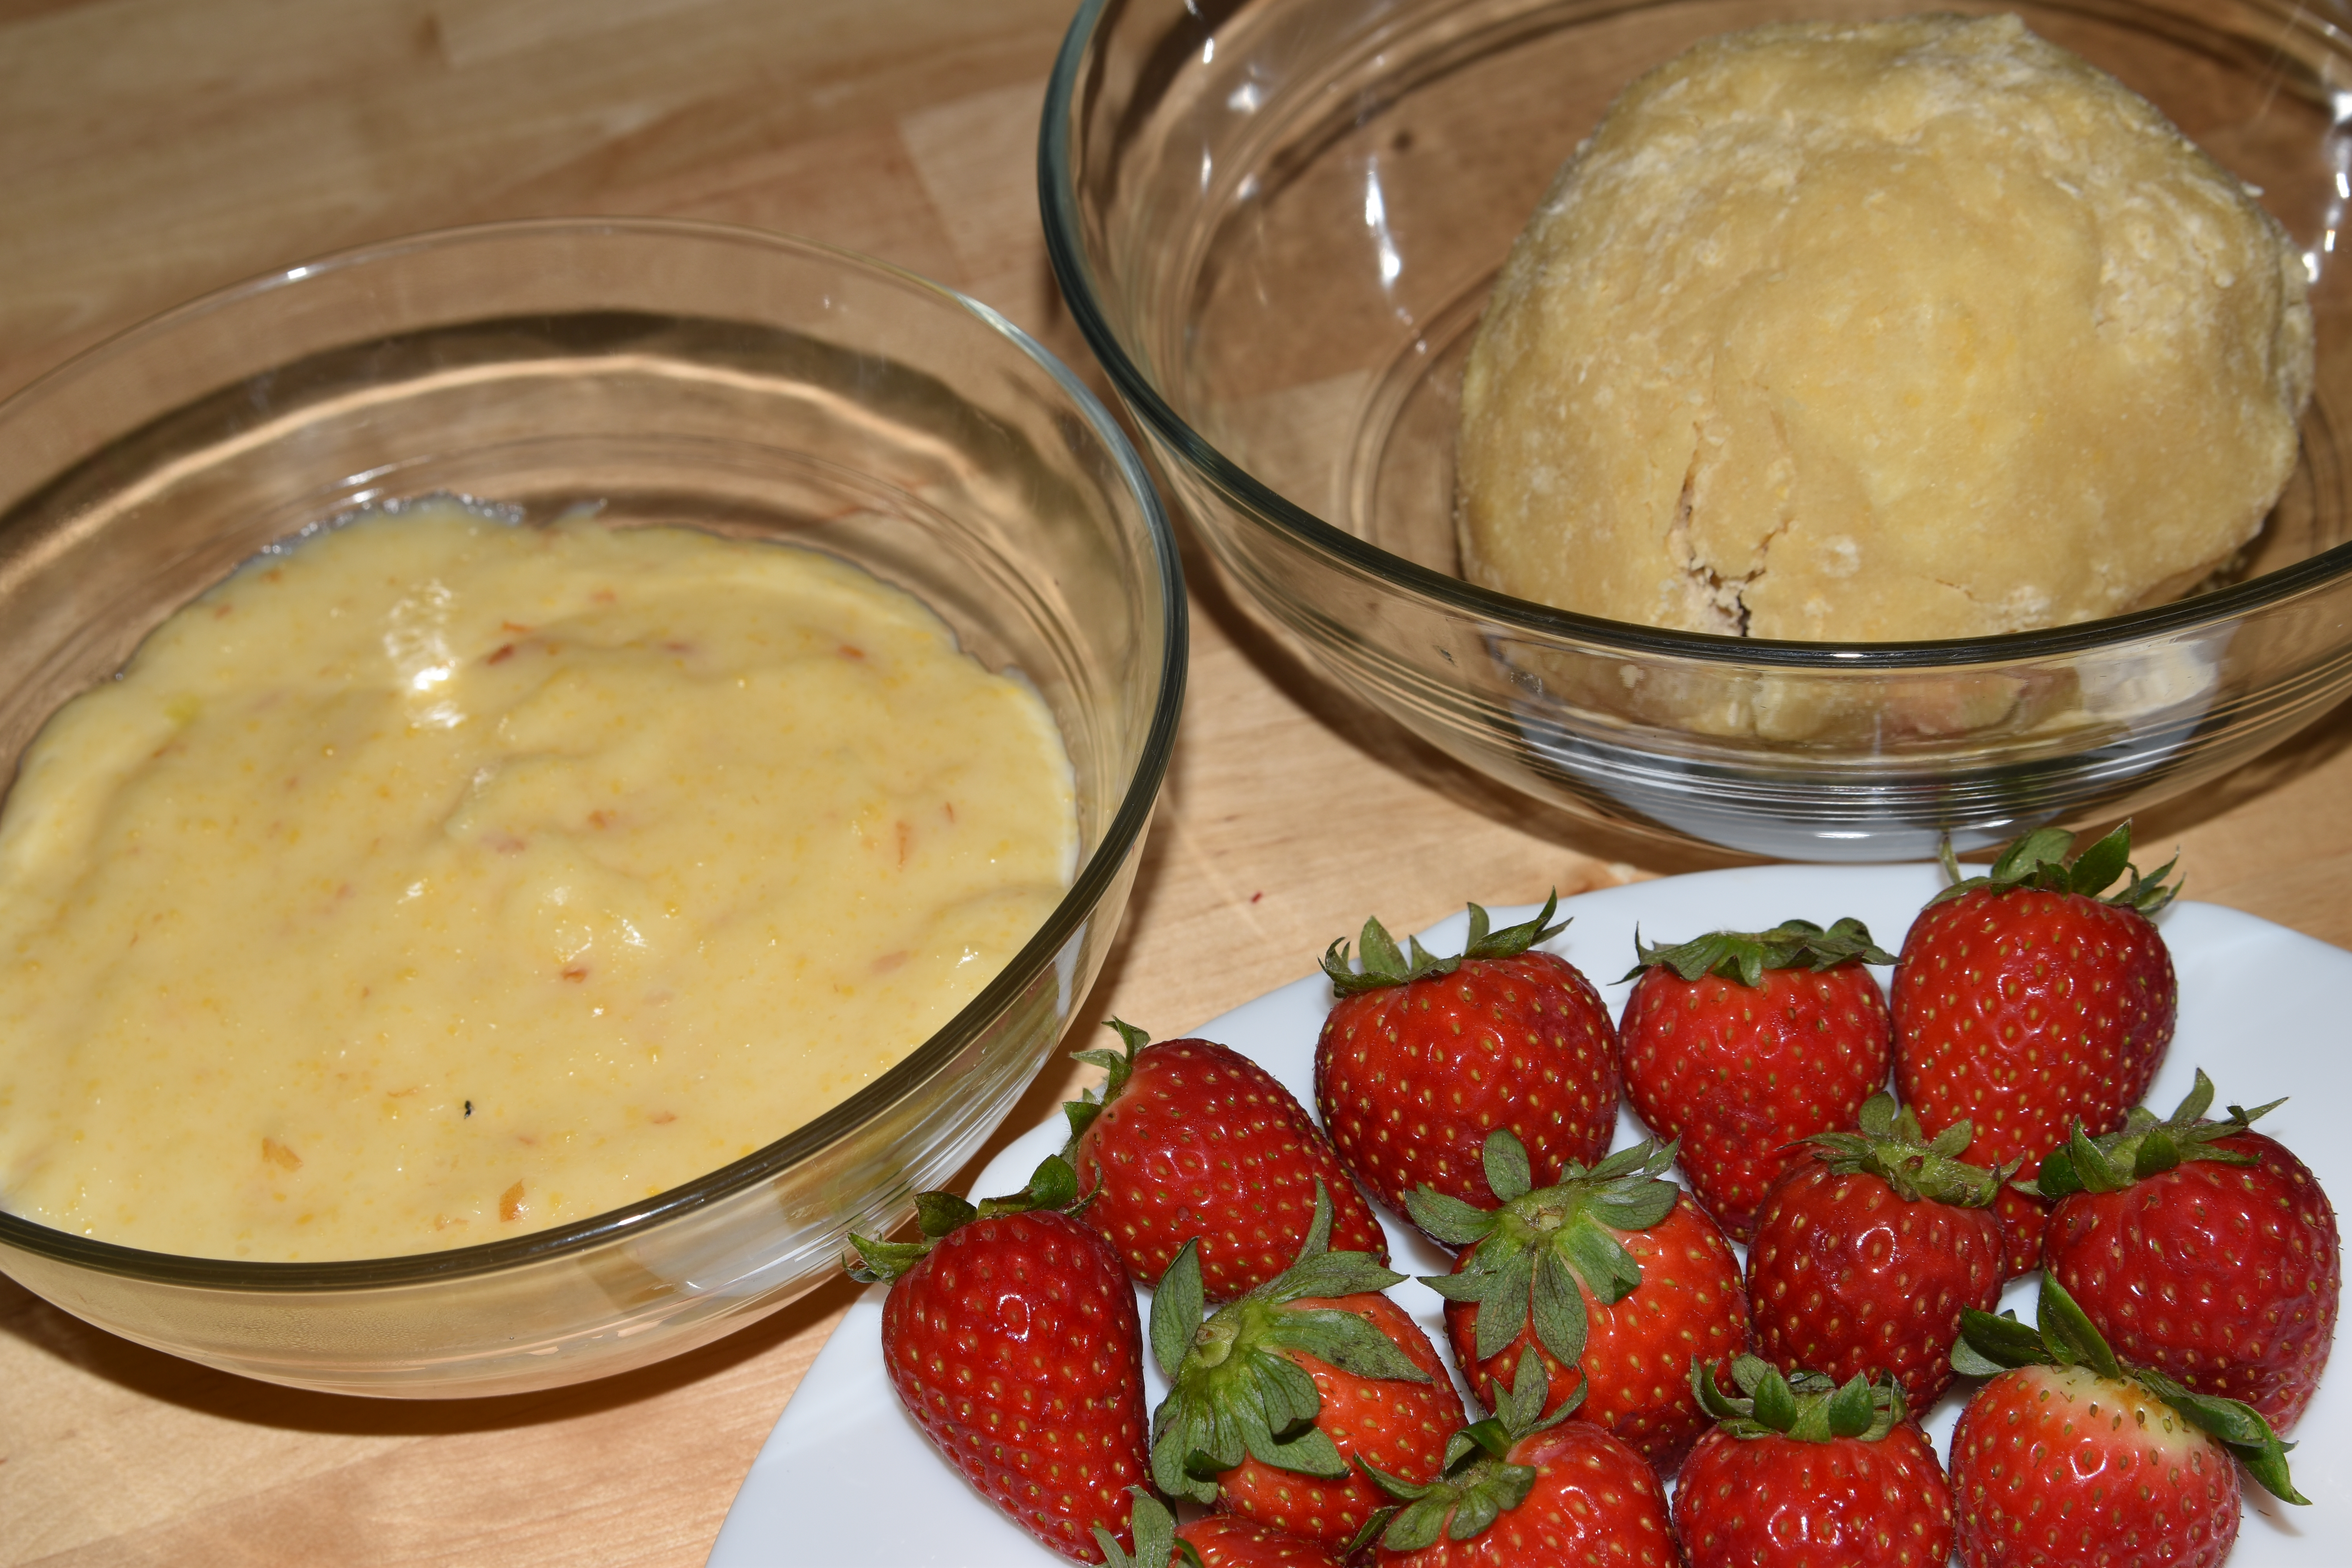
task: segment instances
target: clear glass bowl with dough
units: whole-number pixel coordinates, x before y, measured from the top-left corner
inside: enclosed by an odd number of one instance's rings
[[[354,508],[446,492],[499,504],[529,521],[593,504],[614,523],[667,522],[816,547],[914,594],[991,669],[1016,668],[1051,710],[1071,760],[1079,842],[1076,879],[1032,940],[953,1019],[848,1099],[730,1164],[630,1205],[510,1239],[377,1260],[250,1263],[134,1250],[0,1213],[0,1270],[58,1306],[127,1338],[237,1373],[319,1390],[410,1397],[505,1393],[574,1383],[675,1355],[777,1309],[837,1272],[846,1232],[886,1233],[982,1145],[1072,1023],[1118,927],[1177,725],[1186,651],[1184,593],[1171,534],[1139,459],[1100,404],[1058,363],[988,309],[888,266],[789,238],[705,225],[627,220],[503,224],[397,241],[261,278],[163,316],[67,364],[0,406],[0,757],[10,768],[58,703],[110,675],[164,616],[271,542]]]
[[[1047,238],[1065,297],[1138,426],[1164,485],[1241,599],[1346,688],[1464,762],[1587,818],[1660,837],[1790,858],[1883,860],[1999,843],[2026,825],[2109,820],[2214,780],[2321,717],[2352,689],[2352,505],[2339,430],[2352,413],[2352,363],[2343,341],[2352,276],[2335,258],[2352,157],[2340,108],[2352,86],[2352,40],[2321,13],[2281,0],[2115,0],[2096,6],[1545,0],[1267,0],[1244,5],[1088,0],[1068,32],[1049,93],[1039,154]],[[2260,535],[2228,575],[2195,596],[2053,629],[1938,641],[1811,644],[1672,631],[1563,611],[1475,585],[1462,577],[1454,516],[1454,433],[1465,361],[1495,275],[1552,176],[1627,82],[1707,36],[1778,20],[1877,18],[1913,9],[2007,12],[2143,93],[2227,169],[2253,186],[2307,260],[2318,353],[2297,468]]]

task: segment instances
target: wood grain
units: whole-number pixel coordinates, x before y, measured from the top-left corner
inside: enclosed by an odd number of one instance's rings
[[[1037,231],[1032,157],[1045,80],[1070,0],[0,0],[0,392],[11,390],[113,330],[218,284],[352,244],[458,222],[551,214],[669,214],[772,226],[876,254],[974,291],[1094,374],[1054,290]],[[755,1451],[849,1297],[836,1286],[697,1354],[604,1384],[530,1398],[418,1405],[301,1394],[212,1373],[94,1331],[0,1279],[0,1564],[698,1564]],[[1195,558],[1195,643],[1187,721],[1119,943],[1082,1016],[1118,1016],[1173,1034],[1297,973],[1371,911],[1405,930],[1477,900],[1507,902],[1718,864],[1708,856],[1601,836],[1477,779],[1321,683],[1239,612]],[[2278,754],[2143,824],[2143,842],[2181,846],[2193,892],[2352,946],[2352,716],[2341,710]],[[1008,1125],[1045,1116],[1076,1074],[1047,1072]]]

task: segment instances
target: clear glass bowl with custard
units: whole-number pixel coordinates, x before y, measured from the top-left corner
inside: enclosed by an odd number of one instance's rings
[[[1009,672],[1042,702],[1066,752],[1077,842],[1075,874],[1037,930],[952,1017],[828,1110],[761,1134],[748,1152],[637,1200],[530,1228],[523,1192],[429,1251],[283,1262],[148,1249],[38,1222],[0,1185],[0,1270],[63,1309],[135,1341],[228,1370],[301,1387],[409,1398],[493,1394],[565,1384],[672,1356],[768,1313],[835,1273],[848,1233],[884,1234],[980,1147],[1072,1023],[1115,934],[1176,729],[1186,647],[1182,580],[1165,517],[1118,426],[1064,366],[986,308],[888,266],[794,240],[713,226],[646,221],[545,221],[447,231],[329,258],[228,289],[133,329],[0,405],[0,750],[13,770],[62,703],[112,676],[165,619],[262,552],[332,519],[457,496],[520,530],[673,528],[812,549],[917,599],[982,670]],[[484,663],[534,651],[522,626]],[[264,1140],[260,1158],[299,1170],[299,1152]]]
[[[2337,431],[2352,405],[2352,363],[2343,341],[2352,279],[2336,255],[2352,160],[2341,108],[2352,88],[2352,38],[2326,12],[2279,0],[2101,0],[2097,5],[1862,4],[1835,0],[1255,0],[1246,5],[1088,0],[1066,37],[1044,118],[1039,166],[1049,247],[1066,298],[1143,435],[1167,490],[1243,600],[1341,685],[1475,768],[1594,822],[1756,854],[1811,860],[1890,860],[1999,843],[2031,825],[2108,820],[2208,784],[2327,713],[2352,689],[2352,506]],[[1455,442],[1464,371],[1496,275],[1556,173],[1627,83],[1708,37],[1779,21],[1866,21],[1917,12],[2008,13],[2147,98],[2225,169],[2257,189],[2309,268],[2317,372],[2294,473],[2252,545],[2193,595],[2073,625],[1935,641],[1801,642],[1667,629],[1559,609],[1467,581],[1456,535]]]

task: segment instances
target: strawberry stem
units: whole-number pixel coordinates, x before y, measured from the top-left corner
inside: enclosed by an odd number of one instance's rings
[[[1754,988],[1761,987],[1764,971],[1801,968],[1820,973],[1849,962],[1892,965],[1896,958],[1877,947],[1863,921],[1845,916],[1826,930],[1806,920],[1790,920],[1764,932],[1716,931],[1674,946],[1643,944],[1637,928],[1635,938],[1637,963],[1620,981],[1631,981],[1649,967],[1665,966],[1686,983],[1695,983],[1709,973]]]
[[[1027,1184],[1017,1193],[982,1200],[977,1205],[950,1192],[937,1190],[918,1194],[915,1200],[920,1241],[898,1243],[872,1240],[852,1234],[848,1238],[856,1252],[856,1259],[844,1258],[845,1270],[860,1283],[892,1282],[924,1258],[939,1239],[973,1221],[1029,1211],[1068,1212],[1079,1205],[1076,1173],[1060,1155],[1048,1155],[1036,1168]]]
[[[2055,1278],[2045,1271],[2042,1281],[2036,1328],[2021,1324],[2011,1312],[1997,1316],[1974,1309],[1963,1309],[1961,1337],[1950,1352],[1953,1368],[1966,1376],[1987,1376],[2030,1365],[2082,1366],[2102,1376],[2139,1385],[2231,1451],[2267,1491],[2291,1504],[2309,1503],[2294,1487],[2285,1459],[2286,1447],[2262,1415],[2242,1402],[2193,1393],[2157,1369],[2120,1363],[2101,1334]]]
[[[1072,1158],[1077,1141],[1097,1118],[1104,1108],[1119,1095],[1131,1077],[1136,1055],[1150,1043],[1147,1032],[1115,1017],[1105,1021],[1105,1026],[1119,1036],[1125,1049],[1095,1048],[1069,1053],[1072,1059],[1105,1068],[1106,1081],[1097,1089],[1083,1089],[1080,1100],[1064,1102],[1063,1109],[1071,1131],[1063,1152],[1064,1159]]]
[[[1927,1200],[1965,1208],[1990,1206],[1996,1200],[2002,1183],[2016,1172],[2016,1163],[1998,1168],[1980,1167],[1960,1160],[1974,1137],[1970,1121],[1957,1121],[1932,1140],[1927,1139],[1913,1110],[1899,1106],[1892,1093],[1882,1090],[1864,1102],[1857,1113],[1858,1131],[1817,1133],[1803,1141],[1815,1145],[1815,1155],[1839,1175],[1865,1172],[1877,1176],[1906,1202]]]
[[[2032,831],[2007,846],[1983,877],[1964,878],[1948,837],[1940,846],[1940,858],[1952,884],[1930,900],[1931,907],[1979,888],[1996,894],[2026,889],[2082,896],[2152,917],[2179,895],[2179,886],[2167,883],[2178,864],[2178,856],[2154,873],[2142,875],[2131,861],[2131,825],[2127,819],[2071,860],[2066,857],[2075,837],[2063,829],[2046,827]],[[2105,890],[2126,873],[2130,879],[2123,891],[2107,895]]]
[[[1589,1324],[1580,1283],[1604,1305],[1621,1300],[1642,1282],[1641,1268],[1612,1232],[1648,1229],[1671,1213],[1680,1189],[1664,1178],[1676,1147],[1650,1141],[1612,1154],[1589,1168],[1570,1163],[1557,1184],[1529,1191],[1525,1147],[1506,1129],[1489,1133],[1485,1148],[1490,1182],[1504,1203],[1495,1210],[1481,1210],[1425,1185],[1407,1194],[1407,1207],[1415,1223],[1442,1244],[1471,1250],[1470,1260],[1454,1272],[1422,1279],[1448,1300],[1473,1302],[1475,1355],[1482,1361],[1500,1353],[1527,1327],[1564,1367],[1580,1364]],[[1492,1180],[1498,1169],[1507,1181]]]
[[[1129,1487],[1131,1496],[1130,1524],[1136,1546],[1132,1556],[1120,1547],[1118,1538],[1098,1524],[1091,1531],[1108,1568],[1203,1568],[1203,1560],[1193,1544],[1176,1536],[1174,1516],[1143,1487]]]
[[[1742,1353],[1729,1363],[1730,1377],[1745,1397],[1735,1398],[1721,1393],[1717,1373],[1694,1356],[1690,1371],[1691,1384],[1702,1408],[1735,1436],[1748,1440],[1775,1434],[1807,1442],[1824,1443],[1845,1436],[1877,1442],[1906,1417],[1907,1409],[1900,1384],[1888,1376],[1874,1382],[1868,1373],[1857,1373],[1841,1386],[1825,1373],[1803,1369],[1784,1377],[1778,1368],[1752,1354]]]
[[[1318,1178],[1314,1220],[1292,1268],[1206,1317],[1195,1237],[1181,1247],[1153,1295],[1149,1329],[1153,1354],[1170,1379],[1171,1392],[1154,1415],[1150,1456],[1154,1483],[1165,1493],[1205,1503],[1215,1500],[1216,1477],[1249,1458],[1293,1472],[1336,1479],[1350,1472],[1330,1438],[1313,1425],[1322,1403],[1314,1381],[1286,1352],[1300,1352],[1355,1375],[1428,1384],[1431,1377],[1376,1326],[1340,1308],[1295,1308],[1299,1300],[1383,1291],[1404,1279],[1362,1252],[1330,1252],[1331,1206],[1328,1190]]]
[[[1509,1462],[1509,1450],[1519,1439],[1568,1419],[1581,1404],[1588,1386],[1582,1384],[1548,1417],[1542,1409],[1549,1396],[1549,1378],[1540,1357],[1531,1348],[1522,1350],[1510,1387],[1494,1415],[1457,1430],[1449,1439],[1443,1474],[1426,1486],[1405,1482],[1359,1458],[1360,1468],[1404,1506],[1374,1513],[1342,1553],[1350,1560],[1375,1538],[1391,1552],[1413,1552],[1435,1543],[1441,1533],[1454,1542],[1472,1541],[1525,1500],[1538,1477],[1535,1468]]]
[[[2052,1199],[2074,1192],[2113,1193],[2190,1161],[2249,1166],[2259,1163],[2253,1155],[2216,1146],[2217,1141],[2249,1131],[2252,1122],[2284,1102],[2283,1099],[2249,1110],[2232,1104],[2224,1121],[2204,1121],[2215,1095],[2212,1084],[2200,1068],[2191,1089],[2168,1120],[2160,1121],[2144,1107],[2131,1108],[2122,1131],[2093,1139],[2078,1119],[2066,1142],[2045,1157],[2032,1184],[2018,1183],[2021,1188]]]
[[[1462,954],[1441,958],[1425,952],[1415,936],[1408,939],[1409,951],[1402,951],[1377,918],[1368,918],[1358,939],[1361,969],[1351,967],[1345,939],[1331,942],[1320,963],[1339,996],[1352,995],[1454,973],[1465,959],[1500,959],[1518,956],[1567,929],[1568,921],[1549,924],[1559,900],[1554,890],[1534,920],[1490,931],[1488,912],[1480,905],[1469,903],[1469,934]]]

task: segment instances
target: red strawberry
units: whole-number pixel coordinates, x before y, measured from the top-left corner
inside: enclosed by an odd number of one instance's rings
[[[1818,1373],[1803,1372],[1788,1380],[1759,1357],[1743,1356],[1732,1364],[1732,1377],[1748,1398],[1729,1400],[1695,1363],[1692,1386],[1720,1423],[1703,1435],[1681,1470],[1672,1517],[1691,1568],[1944,1568],[1953,1549],[1954,1512],[1951,1492],[1931,1444],[1907,1413],[1900,1384],[1856,1376],[1842,1385]]]
[[[1523,1152],[1509,1132],[1497,1131],[1487,1142],[1485,1171],[1503,1206],[1485,1211],[1424,1187],[1411,1198],[1415,1222],[1445,1245],[1463,1247],[1451,1274],[1424,1279],[1444,1297],[1449,1341],[1476,1394],[1491,1409],[1498,1408],[1506,1377],[1530,1348],[1539,1356],[1558,1405],[1572,1395],[1582,1401],[1582,1418],[1606,1427],[1662,1468],[1669,1468],[1706,1422],[1684,1376],[1692,1354],[1724,1360],[1745,1345],[1747,1308],[1736,1260],[1717,1226],[1676,1185],[1661,1178],[1673,1152],[1652,1142],[1622,1151],[1588,1170],[1574,1166],[1554,1186],[1532,1189]]]
[[[1150,1329],[1152,1349],[1172,1386],[1154,1417],[1151,1467],[1160,1490],[1238,1513],[1293,1534],[1332,1544],[1348,1541],[1383,1500],[1360,1463],[1418,1480],[1437,1475],[1447,1434],[1461,1424],[1461,1401],[1434,1348],[1404,1310],[1380,1292],[1402,1279],[1363,1253],[1328,1252],[1329,1205],[1319,1194],[1314,1223],[1297,1261],[1284,1273],[1204,1318],[1196,1247],[1188,1242],[1171,1263],[1153,1298]]]
[[[925,1241],[898,1245],[851,1237],[864,1259],[855,1277],[891,1281],[883,1311],[883,1357],[894,1391],[923,1433],[984,1495],[1046,1545],[1079,1562],[1092,1562],[1094,1529],[1127,1530],[1126,1489],[1147,1479],[1140,1331],[1134,1294],[1115,1252],[1099,1235],[1059,1210],[1076,1197],[1076,1179],[1064,1161],[1049,1157],[1022,1194],[971,1205],[950,1193],[926,1193],[917,1199]]]
[[[2259,1415],[2245,1405],[2191,1393],[2158,1372],[2120,1363],[2062,1286],[2044,1275],[2037,1331],[2009,1318],[1969,1311],[1953,1360],[1959,1372],[1991,1377],[1962,1413],[1952,1440],[1950,1467],[1960,1560],[1966,1568],[2001,1568],[2094,1562],[2117,1568],[2216,1568],[2227,1555],[2240,1523],[2240,1482],[2232,1454],[2264,1488],[2289,1503],[2305,1503],[2287,1473],[2284,1446]]]
[[[1204,1568],[1341,1568],[1341,1557],[1326,1546],[1234,1514],[1213,1514],[1178,1528],[1175,1537],[1193,1546]]]
[[[1928,1143],[1908,1110],[1898,1112],[1893,1097],[1881,1092],[1862,1107],[1859,1132],[1817,1134],[1811,1159],[1783,1175],[1766,1200],[1748,1258],[1747,1282],[1756,1351],[1786,1372],[1808,1367],[1840,1381],[1865,1373],[1892,1374],[1914,1408],[1927,1408],[1950,1382],[1949,1354],[1964,1309],[1991,1310],[2003,1282],[2004,1232],[1991,1207],[2004,1174],[1958,1162],[1957,1154],[1971,1142],[1969,1125],[1959,1122]]]
[[[2168,1122],[2136,1108],[2124,1132],[2094,1141],[2080,1133],[2042,1163],[2038,1190],[2056,1201],[2044,1238],[2044,1264],[2124,1359],[2159,1369],[2198,1392],[2247,1402],[2282,1432],[2294,1426],[2313,1394],[2331,1347],[2342,1281],[2340,1247],[2334,1210],[2311,1173],[2293,1153],[2248,1125],[2279,1102],[2248,1111],[2233,1106],[2226,1122],[2205,1122],[2213,1088],[2202,1072]]]
[[[1386,1237],[1363,1197],[1345,1173],[1330,1144],[1294,1096],[1258,1064],[1224,1046],[1192,1038],[1149,1044],[1143,1031],[1112,1019],[1126,1049],[1076,1052],[1077,1058],[1103,1067],[1108,1075],[1100,1096],[1066,1104],[1074,1135],[1066,1152],[1082,1191],[1094,1194],[1083,1216],[1110,1239],[1137,1280],[1154,1286],[1183,1242],[1198,1237],[1204,1290],[1211,1300],[1230,1300],[1283,1272],[1308,1230],[1318,1178],[1334,1205],[1334,1246],[1387,1260]]]
[[[1717,932],[1673,947],[1637,946],[1637,981],[1620,1022],[1623,1077],[1634,1110],[1658,1136],[1679,1141],[1678,1161],[1695,1194],[1728,1234],[1743,1243],[1753,1235],[1755,1209],[1790,1158],[1790,1146],[1813,1133],[1852,1128],[1863,1102],[1884,1085],[1892,1058],[1892,1023],[1868,963],[1892,963],[1858,921],[1841,919],[1828,931],[1800,920],[1758,933]]]
[[[1327,1547],[1232,1514],[1213,1514],[1179,1527],[1162,1504],[1142,1489],[1136,1488],[1132,1515],[1135,1551],[1130,1556],[1107,1530],[1095,1531],[1107,1568],[1171,1568],[1180,1558],[1180,1541],[1192,1550],[1181,1557],[1187,1568],[1342,1568],[1341,1559]]]
[[[1460,1399],[1433,1344],[1405,1310],[1382,1293],[1358,1293],[1340,1297],[1301,1297],[1290,1305],[1293,1312],[1327,1311],[1352,1315],[1393,1342],[1428,1381],[1403,1384],[1386,1377],[1366,1376],[1302,1349],[1290,1352],[1291,1359],[1310,1375],[1320,1401],[1314,1426],[1328,1436],[1343,1459],[1409,1474],[1435,1471],[1446,1433],[1463,1419]],[[1289,1532],[1328,1542],[1348,1540],[1379,1500],[1359,1473],[1339,1478],[1303,1474],[1253,1454],[1220,1478],[1219,1507]]]
[[[1565,1419],[1575,1408],[1574,1397],[1544,1418],[1548,1390],[1538,1357],[1528,1354],[1496,1415],[1455,1434],[1448,1446],[1446,1473],[1429,1483],[1406,1483],[1383,1475],[1383,1486],[1405,1502],[1384,1521],[1376,1517],[1365,1533],[1377,1539],[1375,1563],[1419,1568],[1544,1568],[1570,1563],[1606,1563],[1612,1568],[1673,1568],[1679,1563],[1663,1489],[1653,1468],[1625,1444],[1588,1421]]]
[[[1524,1142],[1538,1179],[1549,1184],[1569,1163],[1591,1163],[1606,1152],[1615,1129],[1620,1084],[1614,1030],[1597,991],[1574,965],[1532,947],[1566,927],[1547,926],[1556,898],[1530,922],[1489,933],[1486,910],[1471,904],[1469,940],[1460,958],[1433,958],[1413,939],[1403,954],[1375,919],[1361,932],[1363,973],[1349,969],[1343,942],[1332,943],[1322,963],[1339,997],[1322,1028],[1316,1057],[1316,1093],[1323,1121],[1342,1159],[1379,1200],[1402,1214],[1406,1194],[1422,1184],[1485,1207],[1496,1202],[1482,1174],[1481,1153],[1487,1132],[1506,1127]]]
[[[1969,1157],[1986,1166],[2020,1163],[2032,1171],[2079,1120],[2095,1134],[2115,1131],[2147,1090],[2173,1034],[2177,1003],[2176,977],[2164,942],[2150,920],[2178,891],[2164,884],[2171,865],[2143,878],[2130,863],[2128,822],[2072,860],[2063,858],[2072,837],[2060,829],[2042,829],[2011,844],[1985,877],[1962,879],[1947,845],[1944,859],[1956,883],[1921,910],[1907,934],[1893,983],[1897,1089],[1930,1135],[1965,1120],[1976,1129]],[[2009,1232],[2008,1272],[2023,1273],[2037,1265],[2044,1205],[2013,1190],[2003,1191],[2000,1209]],[[2103,899],[2103,890],[2127,874],[2124,890]]]

